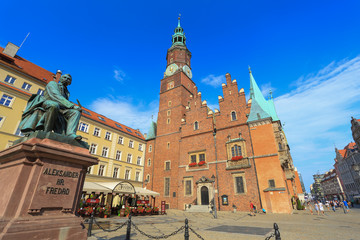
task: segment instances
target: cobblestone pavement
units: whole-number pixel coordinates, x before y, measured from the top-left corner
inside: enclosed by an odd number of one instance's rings
[[[185,218],[189,219],[189,226],[199,234],[206,240],[215,239],[228,240],[226,239],[262,240],[266,237],[268,230],[273,228],[273,222],[278,224],[282,240],[320,240],[324,239],[329,240],[360,240],[360,208],[350,209],[350,213],[346,214],[340,209],[335,212],[330,211],[326,211],[324,216],[310,215],[309,211],[297,211],[290,215],[286,214],[258,214],[255,216],[250,216],[244,212],[218,212],[218,218],[214,219],[210,213],[192,213],[176,210],[168,210],[167,215],[149,216],[137,216],[132,218],[133,222],[139,229],[152,236],[158,236],[170,234],[184,225]],[[126,226],[114,232],[105,232],[101,230],[93,230],[93,235],[88,240],[105,239],[118,240],[125,239],[126,231]],[[96,219],[110,229],[114,229],[128,219],[116,217],[108,219]],[[150,239],[132,228],[131,231],[131,239],[134,240]],[[184,229],[177,234],[168,238],[169,240],[184,239]],[[200,239],[190,231],[190,239]],[[213,228],[218,231],[211,230]]]

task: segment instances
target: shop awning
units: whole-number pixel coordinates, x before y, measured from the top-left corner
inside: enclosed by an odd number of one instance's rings
[[[95,182],[84,182],[83,191],[85,192],[92,193],[90,192],[101,193],[99,192],[108,193],[112,193],[112,189],[106,187],[102,185]]]
[[[360,198],[360,195],[356,195],[352,198]]]
[[[137,195],[148,196],[154,196],[152,197],[160,196],[160,193],[155,192],[144,188],[136,187],[135,186],[136,193]]]
[[[130,194],[134,194],[134,190],[128,190],[124,188],[120,190],[120,189],[113,191],[113,189],[121,182],[85,182],[84,184],[83,191],[88,192],[88,193],[95,192],[97,193],[102,192],[106,194],[109,193]],[[159,193],[143,188],[139,187],[135,187],[135,193],[136,195],[145,196],[151,196],[155,197],[160,195]]]

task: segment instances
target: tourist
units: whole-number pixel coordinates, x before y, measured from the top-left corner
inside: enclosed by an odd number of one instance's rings
[[[330,207],[331,206],[333,211],[335,212],[336,211],[335,206],[335,205],[334,201],[331,201],[330,203]]]
[[[321,213],[321,215],[325,215],[324,212],[324,206],[322,202],[320,201],[318,201],[319,210]]]
[[[317,215],[319,215],[319,206],[317,201],[316,200],[314,206],[316,213],[317,211]]]
[[[343,206],[345,212],[346,209],[346,212],[349,212],[349,208],[348,204],[346,200],[343,201],[343,205],[344,207]]]
[[[307,202],[307,206],[309,210],[311,215],[313,215],[313,208],[311,203],[309,202]]]
[[[250,205],[250,216],[256,216],[255,209],[255,207],[253,203],[251,202],[253,201],[249,201]]]

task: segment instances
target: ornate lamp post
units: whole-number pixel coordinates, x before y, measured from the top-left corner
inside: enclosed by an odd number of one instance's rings
[[[215,177],[213,174],[211,178],[213,181],[214,196],[213,198],[214,200],[214,206],[213,204],[214,210],[214,218],[217,219],[217,210],[216,203],[215,188]]]

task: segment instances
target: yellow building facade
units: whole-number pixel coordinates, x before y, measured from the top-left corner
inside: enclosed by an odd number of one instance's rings
[[[79,125],[77,134],[83,136],[83,140],[89,143],[90,149],[90,153],[97,156],[100,161],[98,165],[90,167],[87,174],[86,181],[92,182],[123,181],[131,182],[135,187],[141,187],[143,180],[144,156],[146,145],[144,137],[140,131],[133,129],[94,112],[84,107]],[[21,116],[26,107],[28,100],[32,94],[43,94],[46,84],[53,80],[58,81],[61,75],[60,70],[55,74],[40,67],[22,58],[16,54],[5,54],[6,50],[0,47],[0,150],[10,147],[15,140],[19,139],[22,135],[18,128],[21,120]]]

